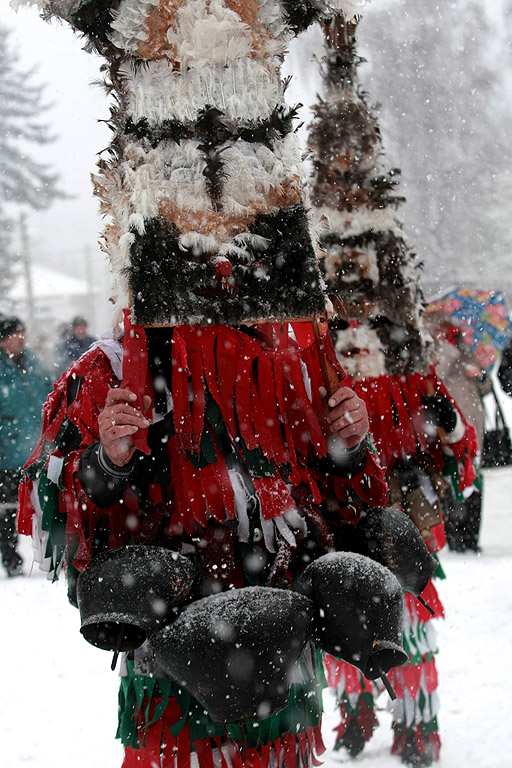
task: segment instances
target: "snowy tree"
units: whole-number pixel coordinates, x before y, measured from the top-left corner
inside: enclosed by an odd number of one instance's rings
[[[399,0],[382,5],[376,4],[359,29],[364,48],[371,51],[372,70],[364,76],[364,84],[378,94],[383,104],[381,121],[389,155],[399,160],[404,173],[404,186],[408,200],[405,215],[407,229],[413,236],[418,253],[426,265],[424,283],[429,292],[458,283],[490,286],[502,282],[512,245],[512,235],[508,224],[512,193],[508,171],[512,157],[507,135],[509,116],[501,94],[502,67],[496,59],[496,38],[483,3],[472,0],[418,6]]]
[[[39,160],[40,147],[52,140],[45,125],[40,122],[39,116],[46,108],[43,102],[43,87],[31,83],[31,73],[22,70],[19,66],[19,60],[9,41],[9,32],[0,27],[0,275],[0,290],[4,294],[11,282],[14,258],[12,253],[11,236],[13,226],[12,215],[14,205],[26,205],[35,209],[45,209],[58,196],[63,196],[57,186],[57,176],[48,166]]]

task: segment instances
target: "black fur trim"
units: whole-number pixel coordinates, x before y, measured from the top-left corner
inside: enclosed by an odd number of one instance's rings
[[[104,43],[108,43],[108,35],[112,32],[111,27],[113,19],[112,11],[117,9],[122,0],[82,0],[79,5],[78,9],[70,16],[74,27],[81,32],[88,35],[91,39],[93,43],[97,41]]]
[[[269,214],[257,216],[249,231],[266,238],[270,244],[266,251],[253,251],[249,246],[243,258],[237,255],[230,256],[232,267],[229,287],[217,276],[212,254],[195,255],[191,249],[184,251],[178,244],[179,233],[175,225],[159,218],[147,221],[145,234],[141,235],[134,231],[135,241],[131,251],[131,265],[127,271],[136,323],[149,325],[170,324],[198,324],[219,323],[238,325],[249,321],[309,317],[324,310],[325,299],[315,254],[311,242],[306,212],[301,204]]]
[[[294,33],[297,34],[303,31],[319,18],[319,11],[316,4],[307,0],[281,0],[281,4],[287,24]]]
[[[186,125],[179,121],[166,120],[157,126],[150,125],[147,119],[143,118],[135,123],[129,117],[124,126],[124,132],[128,135],[133,135],[140,140],[146,138],[154,149],[162,141],[173,141],[179,144],[182,140],[202,138],[215,139],[217,144],[239,140],[251,143],[261,143],[271,149],[274,141],[280,140],[293,130],[293,123],[297,116],[297,107],[289,108],[277,106],[268,119],[251,123],[243,124],[231,121],[221,112],[209,106],[199,114],[197,123]]]
[[[414,254],[406,244],[403,238],[390,231],[375,232],[368,230],[356,236],[345,238],[334,232],[327,233],[321,240],[322,249],[328,251],[337,245],[342,260],[342,251],[363,250],[370,246],[375,246],[376,256],[379,269],[379,279],[380,285],[372,292],[375,297],[375,290],[387,292],[389,287],[395,288],[405,284],[403,274],[404,268],[409,265],[414,258]],[[343,280],[341,269],[335,280]],[[364,286],[366,291],[368,286]]]

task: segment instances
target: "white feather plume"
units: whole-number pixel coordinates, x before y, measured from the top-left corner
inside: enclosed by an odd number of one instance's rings
[[[194,67],[184,72],[175,71],[169,61],[163,60],[152,61],[137,67],[129,60],[122,63],[118,71],[127,99],[127,112],[135,122],[145,117],[151,125],[157,125],[166,120],[177,120],[187,123],[194,122],[205,105],[211,105],[223,110],[228,118],[235,120],[254,121],[266,119],[283,99],[283,90],[278,68],[279,62],[266,62],[250,57],[233,61],[229,66],[214,64]]]
[[[141,42],[147,40],[148,36],[146,28],[148,15],[152,6],[159,5],[160,0],[124,0],[113,14],[114,19],[111,25],[113,32],[109,37],[112,43],[117,47],[127,52],[135,55]]]

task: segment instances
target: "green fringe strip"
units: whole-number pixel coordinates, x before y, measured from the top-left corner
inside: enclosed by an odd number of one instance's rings
[[[140,731],[137,727],[138,713],[143,710],[142,722],[145,728],[161,718],[171,698],[176,698],[183,717],[169,730],[175,738],[188,722],[191,742],[210,737],[227,737],[233,741],[241,741],[247,738],[247,744],[251,749],[275,741],[288,732],[294,735],[319,725],[322,712],[319,680],[310,677],[303,683],[291,687],[288,705],[284,710],[266,719],[250,724],[245,724],[243,733],[238,724],[226,725],[215,723],[201,705],[185,690],[172,681],[135,674],[133,661],[127,660],[127,676],[122,678],[119,692],[118,725],[116,736],[125,745],[139,750],[144,744],[139,741]],[[152,699],[160,699],[152,720],[147,721]]]

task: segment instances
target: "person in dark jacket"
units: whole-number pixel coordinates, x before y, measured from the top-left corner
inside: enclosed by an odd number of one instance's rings
[[[9,576],[21,575],[22,559],[16,549],[17,541],[15,526],[18,487],[22,467],[26,461],[40,432],[42,421],[41,414],[42,406],[51,387],[50,374],[40,361],[25,345],[25,327],[18,317],[0,317],[0,545],[2,562]]]
[[[507,343],[503,351],[497,374],[501,387],[507,395],[512,396],[512,337]]]
[[[75,316],[71,323],[71,334],[65,338],[58,346],[56,352],[56,365],[60,375],[71,366],[70,365],[85,353],[96,339],[88,334],[88,324],[86,319],[81,316]]]

